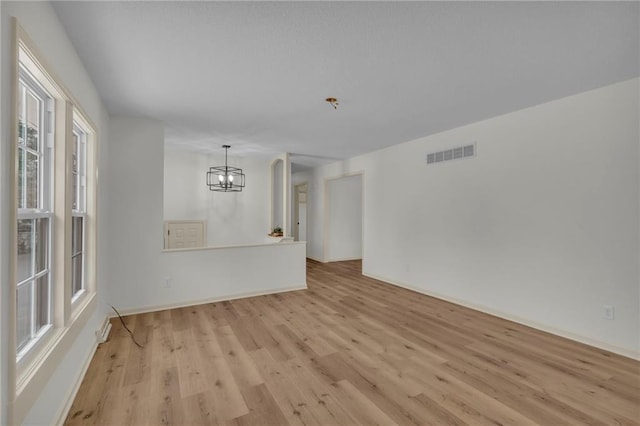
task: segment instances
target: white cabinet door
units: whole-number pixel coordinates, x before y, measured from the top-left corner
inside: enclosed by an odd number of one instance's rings
[[[165,222],[165,248],[170,249],[204,247],[204,231],[205,227],[203,221],[186,221],[182,222],[176,221]]]

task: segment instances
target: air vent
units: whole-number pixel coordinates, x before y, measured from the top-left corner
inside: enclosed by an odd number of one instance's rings
[[[476,143],[471,144],[454,148],[427,154],[427,164],[430,165],[438,163],[470,157],[474,157],[476,152]]]

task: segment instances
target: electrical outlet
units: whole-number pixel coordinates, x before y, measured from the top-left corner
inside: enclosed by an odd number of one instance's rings
[[[609,305],[604,305],[603,308],[603,315],[605,319],[610,320],[614,320],[615,316],[615,311],[613,306]]]
[[[164,280],[164,287],[166,288],[170,288],[171,286],[171,277],[165,277]]]

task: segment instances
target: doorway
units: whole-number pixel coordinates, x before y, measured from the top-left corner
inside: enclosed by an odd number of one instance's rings
[[[307,241],[307,221],[308,209],[307,205],[308,195],[308,186],[306,182],[294,186],[294,241]]]
[[[363,176],[361,172],[327,179],[325,181],[325,237],[323,258],[325,262],[363,259]]]

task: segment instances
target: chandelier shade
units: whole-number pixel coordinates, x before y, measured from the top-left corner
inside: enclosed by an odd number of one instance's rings
[[[224,145],[221,147],[225,148],[225,165],[223,166],[210,167],[207,173],[207,179],[206,183],[210,191],[225,192],[241,192],[245,185],[245,175],[240,168],[228,166],[227,153],[229,145]]]

